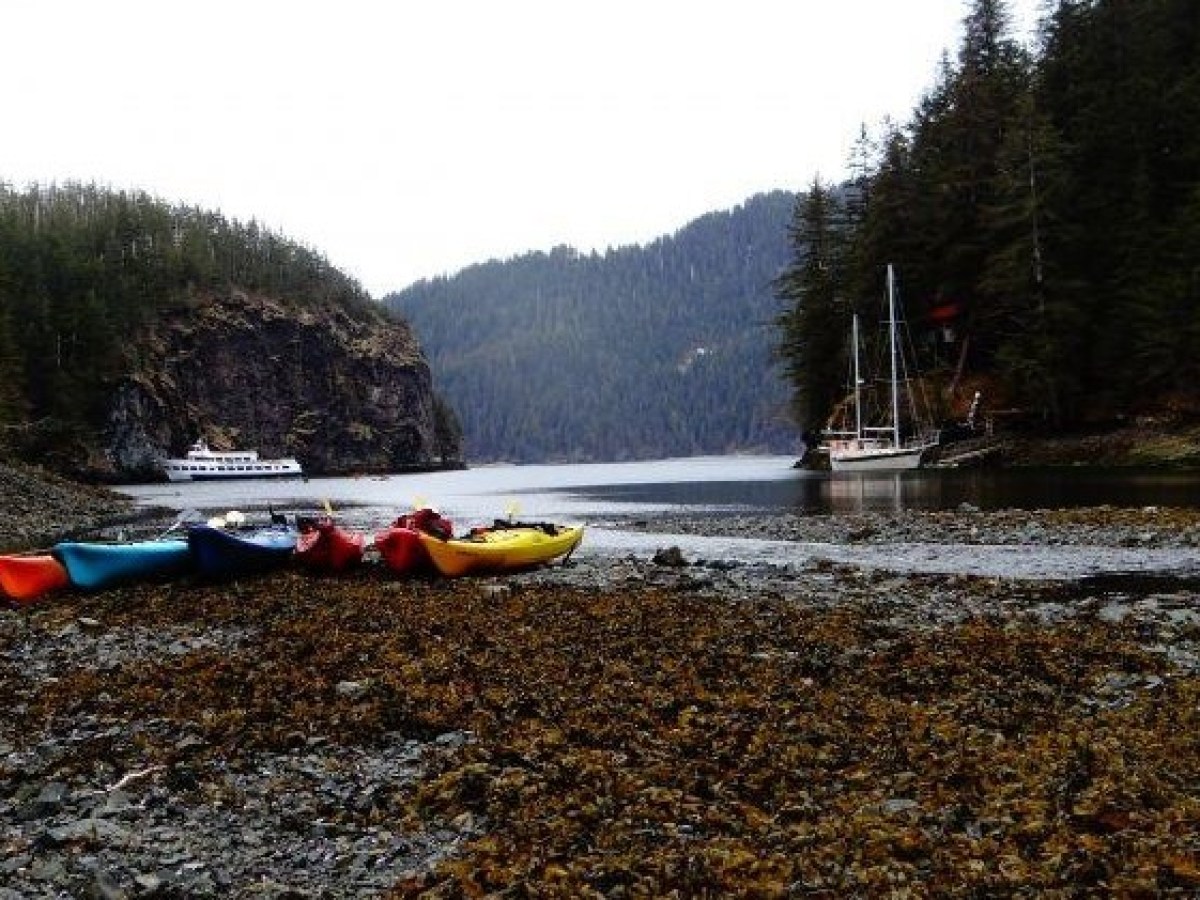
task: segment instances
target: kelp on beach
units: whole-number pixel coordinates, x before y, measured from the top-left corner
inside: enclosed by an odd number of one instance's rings
[[[838,896],[895,892],[915,895],[1194,895],[1200,884],[1200,680],[1193,669],[1171,669],[1163,643],[1195,641],[1197,628],[1186,623],[1173,631],[1108,621],[1092,606],[1055,624],[1029,615],[983,615],[933,627],[903,613],[895,594],[935,594],[946,605],[1003,599],[1026,610],[1063,599],[1062,585],[929,576],[885,580],[827,568],[812,575],[843,597],[836,607],[804,603],[803,579],[788,596],[773,589],[736,595],[619,580],[598,589],[522,580],[391,582],[371,572],[340,580],[314,580],[292,572],[223,586],[168,584],[73,597],[22,615],[21,627],[2,632],[11,647],[50,646],[54,635],[81,622],[101,632],[160,631],[169,642],[188,632],[198,639],[173,655],[145,649],[97,669],[83,652],[57,660],[53,686],[30,686],[13,649],[0,664],[0,690],[23,699],[11,709],[12,737],[33,743],[86,717],[141,724],[136,742],[80,742],[58,762],[57,778],[84,778],[159,767],[155,778],[185,773],[191,803],[211,802],[219,772],[253,767],[259,754],[288,751],[315,739],[361,751],[397,733],[420,738],[465,731],[466,742],[431,747],[421,779],[380,785],[354,821],[406,832],[451,830],[466,842],[431,869],[397,873],[395,896]],[[11,792],[20,778],[8,770],[0,781]]]

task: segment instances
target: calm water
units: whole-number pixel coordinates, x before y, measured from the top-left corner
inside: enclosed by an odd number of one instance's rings
[[[285,510],[315,510],[325,501],[347,516],[383,522],[418,505],[434,505],[459,522],[486,520],[513,512],[520,517],[592,521],[656,513],[729,512],[763,510],[820,513],[954,509],[967,502],[981,509],[1018,508],[1026,509],[1092,506],[1200,506],[1200,473],[1077,468],[1045,470],[933,470],[855,475],[810,472],[792,468],[793,457],[708,457],[625,463],[568,465],[488,466],[462,471],[352,478],[138,485],[123,489],[144,504],[209,511],[262,509],[269,505]]]
[[[983,509],[1094,506],[1200,506],[1200,475],[1079,469],[1047,471],[926,470],[899,474],[839,475],[793,470],[791,457],[709,457],[632,463],[548,466],[492,466],[457,472],[307,480],[145,485],[123,488],[142,504],[211,514],[236,509],[250,513],[270,507],[283,512],[315,512],[327,501],[346,524],[369,529],[383,525],[416,506],[435,505],[454,521],[459,530],[511,514],[527,520],[542,519],[592,525],[577,558],[588,554],[647,555],[664,546],[678,545],[688,557],[802,566],[819,559],[893,571],[958,573],[1017,578],[1076,578],[1117,574],[1200,577],[1200,554],[1188,549],[998,546],[909,544],[843,545],[755,539],[653,534],[620,528],[622,519],[659,513],[714,514],[762,511],[824,513],[951,509],[966,502]]]

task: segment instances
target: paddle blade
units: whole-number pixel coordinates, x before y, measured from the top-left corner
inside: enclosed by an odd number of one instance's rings
[[[174,522],[161,533],[159,537],[165,537],[184,525],[197,523],[203,520],[202,514],[197,510],[193,508],[188,508],[179,512]]]

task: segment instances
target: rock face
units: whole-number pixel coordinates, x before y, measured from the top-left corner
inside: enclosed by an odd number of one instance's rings
[[[389,470],[440,464],[440,457],[456,458],[458,448],[438,447],[435,441],[434,397],[428,365],[409,326],[368,308],[351,308],[333,303],[295,307],[270,298],[234,292],[226,296],[198,298],[156,324],[149,335],[137,341],[133,371],[115,390],[108,417],[104,472],[114,478],[144,477],[160,472],[159,458],[180,455],[202,434],[213,449],[257,449],[262,457],[295,456],[310,475]]]

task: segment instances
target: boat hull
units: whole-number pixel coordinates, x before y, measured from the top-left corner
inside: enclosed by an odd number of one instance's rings
[[[434,569],[434,565],[420,537],[422,532],[440,539],[450,539],[453,535],[453,523],[433,508],[425,507],[399,517],[389,526],[375,534],[374,543],[384,564],[397,575]]]
[[[231,472],[193,473],[190,478],[174,478],[173,481],[212,481],[276,479],[298,478],[302,477],[303,473],[298,467],[294,470],[251,472],[247,473],[239,472]]]
[[[203,577],[217,579],[262,572],[282,567],[290,562],[296,547],[298,535],[294,529],[282,528],[257,529],[235,532],[206,525],[198,525],[188,529],[188,544],[196,570]]]
[[[190,568],[191,562],[187,542],[180,539],[138,541],[123,543],[85,542],[63,542],[54,546],[53,553],[65,567],[71,583],[78,588],[86,590],[99,590],[121,583],[181,574]]]
[[[374,543],[385,566],[395,574],[406,574],[432,568],[432,561],[417,530],[405,526],[393,525],[375,534]]]
[[[861,450],[829,451],[830,469],[835,472],[898,471],[918,469],[921,465],[923,456],[928,447],[916,448],[894,448]]]
[[[297,563],[314,572],[339,572],[355,566],[362,561],[366,544],[366,534],[342,528],[331,522],[322,521],[301,531],[296,541],[295,556]]]
[[[473,573],[513,571],[537,566],[570,554],[582,540],[584,527],[561,527],[517,526],[477,530],[470,538],[444,540],[435,536],[423,533],[418,534],[422,543],[440,574],[452,577]]]
[[[214,469],[210,471],[193,471],[184,473],[168,472],[168,480],[172,482],[274,479],[299,478],[303,476],[303,472],[299,465],[295,463],[294,467],[279,470],[239,471],[223,471]]]
[[[26,605],[53,591],[69,586],[70,580],[65,567],[52,554],[40,553],[24,555],[17,554],[0,556],[0,592],[18,605]]]

